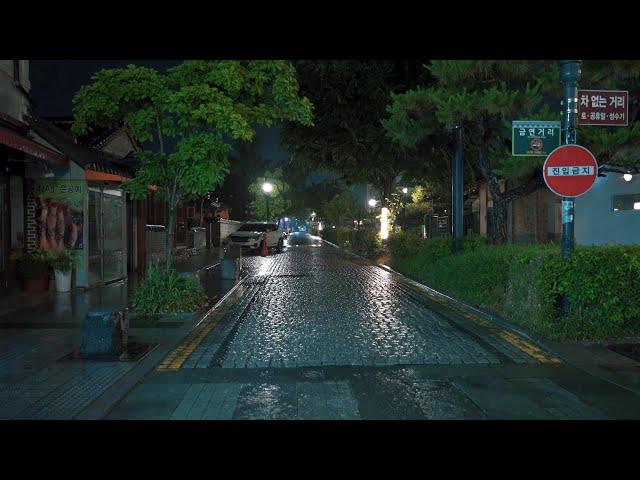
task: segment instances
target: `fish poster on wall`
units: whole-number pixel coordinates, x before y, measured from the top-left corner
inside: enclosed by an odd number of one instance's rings
[[[83,249],[84,198],[85,180],[35,179],[34,184],[34,195],[36,202],[36,208],[35,213],[37,229],[37,244],[40,249]]]

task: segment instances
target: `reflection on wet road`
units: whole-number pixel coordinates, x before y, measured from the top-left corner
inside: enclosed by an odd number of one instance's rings
[[[223,309],[185,341],[193,345],[175,363],[176,367],[160,367],[113,412],[110,418],[260,418],[299,419],[420,418],[603,418],[616,414],[605,405],[600,410],[570,391],[577,384],[596,390],[605,388],[604,382],[580,373],[525,339],[451,307],[390,272],[322,243],[315,248],[309,235],[296,235],[283,253],[265,257],[251,256],[242,258],[245,280]],[[630,401],[631,416],[640,416],[638,404]]]

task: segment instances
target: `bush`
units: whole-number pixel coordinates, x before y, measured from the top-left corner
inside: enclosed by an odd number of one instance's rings
[[[323,232],[323,238],[332,243],[344,248],[348,247],[350,245],[349,240],[349,230],[343,228],[328,229]]]
[[[66,273],[70,272],[73,268],[75,261],[70,250],[62,249],[57,252],[53,258],[52,263],[52,267],[57,271]]]
[[[416,255],[421,246],[425,243],[421,235],[414,233],[402,232],[390,235],[387,244],[387,248],[390,255],[399,258],[408,257]]]
[[[349,231],[349,238],[350,246],[354,253],[364,256],[373,257],[381,250],[381,241],[378,231],[372,228],[360,228]]]
[[[171,313],[190,312],[196,311],[204,305],[206,296],[198,279],[194,277],[181,275],[174,270],[166,271],[152,264],[148,269],[144,280],[135,291],[133,302],[133,308],[136,313],[141,314]]]
[[[555,325],[552,331],[558,338],[598,339],[634,335],[640,333],[640,302],[637,295],[640,290],[640,246],[606,246],[577,248],[568,261],[563,261],[557,256],[547,259],[538,271],[541,278],[541,298],[546,306],[556,306],[563,295],[567,296],[570,308],[568,315]]]
[[[48,274],[49,268],[52,262],[52,256],[49,250],[35,249],[35,250],[24,252],[16,255],[11,258],[15,261],[17,276],[21,279],[34,279],[42,277]]]
[[[419,240],[406,237],[390,239],[391,264],[398,270],[415,279],[469,303],[492,310],[548,338],[557,339],[600,340],[640,334],[640,304],[637,293],[640,289],[640,246],[614,246],[578,247],[567,261],[562,260],[557,245],[507,245],[501,246],[485,245],[482,239],[467,237],[463,243],[463,252],[457,256],[451,256],[449,239]],[[568,316],[562,316],[559,308],[562,295],[567,295],[570,307]]]

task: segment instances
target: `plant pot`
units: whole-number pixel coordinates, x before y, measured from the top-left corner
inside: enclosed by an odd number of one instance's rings
[[[23,290],[28,293],[44,293],[48,292],[49,288],[49,275],[42,275],[44,276],[33,278],[24,278],[22,282]]]
[[[56,292],[69,292],[71,289],[71,283],[72,271],[66,272],[55,270],[55,276]]]

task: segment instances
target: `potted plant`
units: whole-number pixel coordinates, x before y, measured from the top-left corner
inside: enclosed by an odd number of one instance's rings
[[[74,260],[69,250],[62,249],[57,252],[54,258],[52,264],[54,270],[55,276],[56,292],[69,292],[71,289],[71,282],[72,272],[74,265]]]
[[[22,287],[25,292],[34,293],[43,293],[49,291],[49,267],[51,263],[51,258],[48,251],[39,249],[24,252],[15,256],[16,270],[18,278],[22,280]]]

